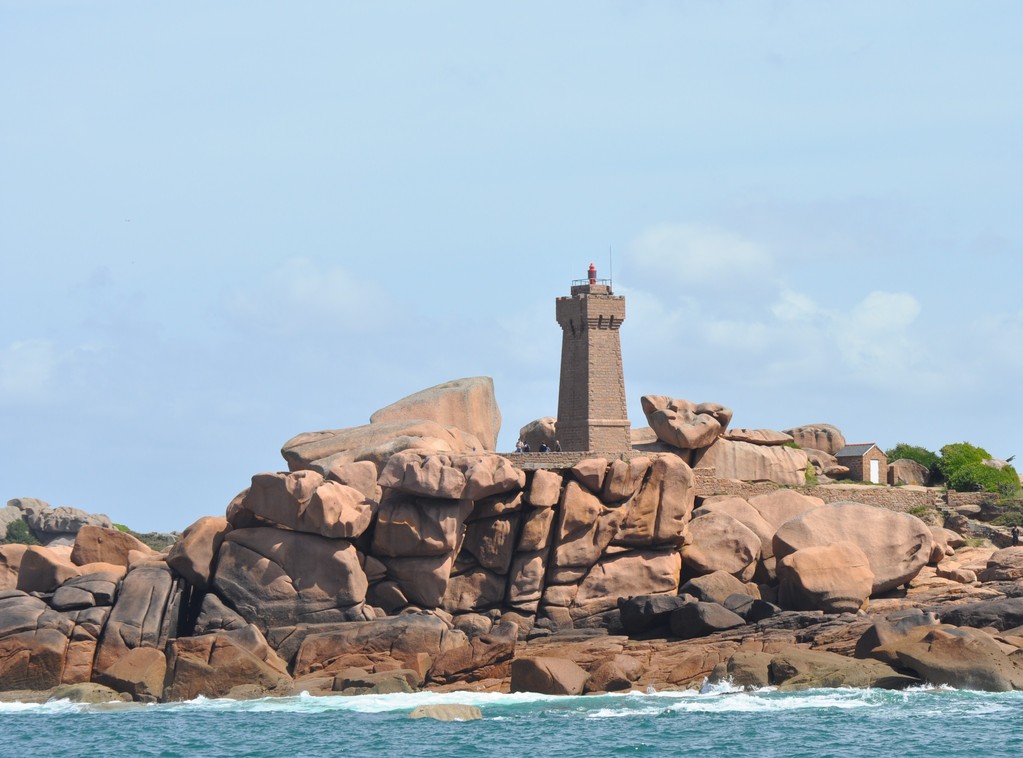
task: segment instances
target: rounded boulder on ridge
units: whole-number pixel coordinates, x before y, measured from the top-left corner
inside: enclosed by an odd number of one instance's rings
[[[932,544],[932,535],[926,524],[914,516],[852,502],[840,502],[808,511],[787,521],[780,526],[774,537],[774,552],[779,561],[798,550],[845,541],[851,542],[861,549],[868,559],[874,579],[870,595],[892,590],[910,581],[928,561]]]

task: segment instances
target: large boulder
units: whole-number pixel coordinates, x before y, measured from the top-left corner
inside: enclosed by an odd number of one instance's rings
[[[781,525],[774,537],[774,553],[779,560],[801,549],[846,541],[853,543],[866,555],[874,576],[871,595],[888,591],[907,583],[926,565],[930,555],[932,540],[931,532],[925,523],[913,516],[857,503],[843,502],[807,511]]]
[[[130,565],[129,554],[133,551],[146,555],[155,553],[152,549],[132,535],[113,528],[100,527],[86,524],[77,533],[71,555],[71,561],[76,565],[80,566],[91,563],[107,563],[126,567]]]
[[[556,427],[556,418],[548,416],[537,419],[520,428],[518,439],[528,446],[531,452],[536,452],[540,450],[540,446],[545,443],[552,450],[556,449],[557,438]]]
[[[96,568],[96,571],[90,570],[80,576],[69,579],[55,591],[50,601],[51,607],[59,611],[69,611],[98,606],[110,606],[114,604],[120,581],[125,574],[124,568],[108,564],[91,564],[83,568],[89,569]]]
[[[796,551],[780,560],[777,566],[777,575],[779,584],[778,601],[783,608],[794,610],[820,610],[826,613],[857,612],[865,603],[873,587],[874,575],[870,568],[868,558],[861,549],[851,542],[842,541],[827,545],[807,547]]]
[[[556,584],[574,583],[581,579],[596,562],[617,532],[626,514],[626,509],[608,507],[576,481],[569,481],[565,487],[558,513],[555,547],[548,575],[549,580]]]
[[[772,535],[784,523],[808,511],[826,505],[820,497],[809,496],[790,489],[779,489],[772,492],[750,497],[748,501],[749,505],[755,509],[772,528]]]
[[[643,456],[638,456],[629,460],[615,460],[610,462],[602,486],[602,500],[607,503],[627,500],[635,495],[646,480],[652,463],[650,458]]]
[[[482,611],[500,606],[506,594],[506,577],[478,566],[450,578],[441,605],[447,612],[460,613]]]
[[[7,539],[7,530],[10,525],[18,521],[23,521],[23,515],[21,509],[12,505],[7,505],[0,509],[0,541]]]
[[[844,447],[846,443],[844,436],[835,426],[828,424],[808,424],[783,431],[792,437],[796,444],[803,448],[810,448],[824,451],[833,455]]]
[[[692,578],[683,584],[679,589],[679,595],[689,595],[699,600],[723,605],[727,599],[736,594],[747,595],[756,599],[760,598],[759,590],[756,585],[743,583],[730,573],[720,570],[705,575]]]
[[[683,559],[675,549],[660,550],[639,550],[616,554],[602,559],[590,570],[582,581],[569,609],[572,617],[576,622],[605,613],[618,607],[619,598],[673,592],[677,591]]]
[[[859,688],[900,689],[920,683],[918,679],[901,673],[879,661],[855,659],[827,651],[790,647],[772,656],[769,666],[769,681],[784,691],[824,688],[852,687]]]
[[[690,542],[682,548],[682,557],[687,569],[698,574],[707,574],[717,571],[725,571],[745,581],[752,579],[761,550],[761,540],[757,534],[734,518],[725,513],[709,512],[689,523]]]
[[[474,506],[471,500],[441,499],[412,495],[390,490],[384,497],[380,505],[372,543],[372,554],[377,557],[443,556],[453,552],[460,545],[465,521]]]
[[[186,581],[200,592],[205,592],[208,586],[215,558],[226,534],[231,529],[225,517],[202,517],[184,530],[180,539],[171,546],[167,556],[168,565],[187,580]]]
[[[17,589],[18,575],[22,559],[29,546],[18,544],[0,545],[0,591]]]
[[[672,635],[681,639],[692,639],[744,625],[745,621],[742,617],[718,604],[699,601],[695,601],[683,605],[672,612],[669,618],[669,622]]]
[[[167,663],[164,652],[151,647],[140,647],[128,650],[103,671],[97,672],[94,680],[117,691],[130,694],[134,700],[151,702],[160,699],[163,694]]]
[[[241,629],[173,640],[168,647],[167,669],[165,699],[172,701],[193,699],[201,695],[216,698],[230,696],[235,688],[245,688],[246,692],[287,694],[290,690],[292,682],[284,662],[270,649],[262,635],[253,625]]]
[[[709,513],[720,513],[731,517],[755,533],[760,540],[760,557],[764,559],[773,557],[773,536],[777,528],[771,524],[752,506],[745,500],[737,496],[721,495],[705,498],[698,509],[694,510],[693,517],[698,518]]]
[[[723,406],[711,403],[697,404],[686,400],[654,395],[646,395],[641,398],[642,406],[648,422],[660,441],[673,447],[684,450],[696,450],[708,447],[718,438],[731,419],[732,412]]]
[[[511,692],[533,692],[552,695],[581,695],[589,676],[587,671],[571,660],[551,657],[538,657],[534,658],[521,658],[513,661],[511,667]]]
[[[417,420],[430,420],[465,431],[479,439],[485,450],[495,450],[501,424],[501,415],[495,398],[493,380],[486,376],[460,379],[444,383],[415,393],[373,413],[370,418],[371,424],[406,422]]]
[[[731,429],[721,435],[726,439],[762,445],[784,445],[793,442],[791,435],[781,432],[765,429]]]
[[[812,448],[802,448],[807,455],[809,461],[814,468],[816,475],[823,475],[833,479],[839,479],[847,477],[850,472],[849,468],[838,463],[838,459],[833,455],[825,451]]]
[[[529,504],[539,507],[548,507],[556,505],[560,501],[563,479],[557,472],[540,469],[533,472],[526,499]]]
[[[721,438],[696,455],[695,468],[713,468],[719,478],[747,481],[768,481],[790,486],[799,486],[805,484],[807,457],[805,451],[783,446],[767,446]]]
[[[622,627],[628,635],[642,635],[660,631],[666,636],[671,612],[694,600],[691,596],[667,594],[619,597],[618,605]]]
[[[407,613],[402,615],[352,623],[309,626],[300,644],[294,662],[294,675],[298,677],[317,670],[328,671],[340,671],[353,665],[364,665],[368,661],[377,666],[412,669],[425,678],[435,661],[445,652],[468,644],[466,636],[435,615],[426,613]]]
[[[99,640],[94,667],[97,672],[105,672],[130,650],[142,647],[148,647],[162,650],[170,636],[177,633],[180,593],[171,571],[165,564],[155,562],[135,568],[127,573]]]
[[[383,558],[389,582],[381,582],[375,589],[391,583],[400,594],[396,595],[392,593],[389,605],[396,609],[410,603],[423,608],[439,608],[442,604],[447,592],[455,557],[454,551],[445,554],[405,557]]]
[[[898,459],[888,463],[888,483],[892,485],[914,485],[923,486],[927,484],[929,476],[929,468],[911,459]]]
[[[43,628],[0,637],[0,690],[48,690],[60,684],[69,642],[67,634],[53,628]]]
[[[948,624],[981,628],[990,627],[1003,631],[1023,625],[1023,597],[1012,597],[987,600],[957,606],[941,613],[941,621]]]
[[[212,586],[215,592],[247,620],[264,630],[272,626],[283,626],[303,622],[323,622],[352,620],[351,609],[359,607],[365,600],[368,582],[355,548],[346,540],[334,540],[315,535],[269,528],[234,529],[226,535],[219,553],[217,569]]]
[[[993,553],[988,560],[987,565],[978,577],[982,582],[1005,581],[1013,581],[1023,578],[1023,546],[1004,548]]]
[[[38,546],[30,546],[22,553],[18,572],[17,589],[27,593],[36,592],[50,593],[54,591],[67,580],[81,574],[81,569],[54,549]]]
[[[478,452],[484,449],[483,443],[471,433],[430,420],[412,420],[414,421],[381,422],[345,429],[303,433],[287,441],[281,451],[291,471],[311,469],[324,474],[342,462],[371,461],[380,471],[393,454],[409,449],[414,449],[440,453]]]
[[[652,459],[638,458],[639,465],[633,470],[623,466],[609,468],[609,476],[613,473],[622,480],[610,486],[606,477],[603,487],[606,492],[609,488],[617,494],[636,487],[636,473],[644,471],[636,493],[624,507],[624,518],[614,538],[614,544],[631,547],[681,546],[684,541],[695,498],[695,479],[692,469],[676,455],[660,455]]]
[[[424,453],[420,451],[407,450],[392,456],[382,471],[379,482],[382,487],[411,494],[438,498],[479,500],[490,496],[521,489],[525,484],[525,472],[514,467],[509,460],[495,454],[452,455]]]
[[[518,634],[518,626],[514,623],[506,620],[496,626],[491,632],[472,637],[463,645],[450,648],[437,656],[430,671],[431,680],[437,682],[448,682],[476,678],[489,667],[497,666],[509,660],[514,656]]]
[[[921,678],[934,685],[945,685],[960,689],[991,691],[1008,691],[1023,689],[1023,669],[1015,663],[1016,657],[1007,655],[1002,646],[989,635],[978,629],[943,626],[930,627],[924,626],[894,642],[876,649],[873,653],[896,659],[901,667],[916,672]]]
[[[462,550],[474,558],[484,568],[503,575],[508,573],[516,546],[516,539],[519,533],[520,514],[515,512],[498,516],[470,521],[467,525]]]
[[[294,530],[332,538],[355,539],[365,531],[371,522],[376,503],[367,499],[359,490],[325,478],[318,472],[305,470],[289,473],[264,473],[253,475],[250,489],[243,494],[229,513],[229,520],[236,526],[247,526],[249,522],[239,522],[239,515],[250,514],[260,522],[278,525]]]
[[[91,514],[83,510],[66,506],[38,508],[23,508],[24,517],[33,533],[45,544],[55,540],[66,540],[68,545],[83,526],[95,526],[103,528],[113,528],[112,522],[109,517],[103,514]]]

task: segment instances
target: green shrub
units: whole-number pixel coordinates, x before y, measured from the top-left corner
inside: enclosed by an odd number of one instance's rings
[[[39,540],[33,535],[28,525],[22,518],[11,523],[7,527],[6,539],[1,542],[4,544],[13,544],[36,545],[40,544]]]
[[[1023,511],[1013,510],[999,516],[990,522],[995,525],[1007,527],[1018,526],[1023,527]]]
[[[909,509],[907,512],[909,514],[917,517],[921,517],[925,515],[934,510],[930,506],[920,505]]]
[[[899,442],[894,448],[884,451],[889,463],[901,459],[907,459],[912,460],[924,466],[928,471],[928,484],[938,483],[943,478],[937,467],[939,459],[938,454],[919,446],[914,446]]]
[[[1003,494],[1007,491],[1011,493],[1019,489],[1019,478],[1013,467],[1007,466],[1001,469],[997,469],[980,462],[971,462],[957,468],[950,474],[947,480],[949,488],[959,491],[979,491],[996,492]]]
[[[805,484],[808,486],[816,486],[819,482],[814,465],[808,461],[805,468]]]
[[[949,481],[957,470],[971,464],[978,464],[992,457],[986,450],[966,442],[948,444],[941,448],[941,455],[935,466],[946,481]]]
[[[890,462],[899,459],[908,459],[919,463],[929,469],[934,468],[939,459],[938,454],[919,446],[914,446],[899,442],[896,446],[884,452]]]

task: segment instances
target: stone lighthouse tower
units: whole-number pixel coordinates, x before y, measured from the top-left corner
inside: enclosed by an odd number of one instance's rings
[[[560,383],[557,424],[557,437],[564,451],[624,452],[631,450],[630,425],[627,415],[619,330],[625,316],[625,298],[613,295],[610,280],[598,280],[595,266],[591,262],[586,279],[573,281],[570,297],[558,297],[556,301],[556,318],[563,331]]]

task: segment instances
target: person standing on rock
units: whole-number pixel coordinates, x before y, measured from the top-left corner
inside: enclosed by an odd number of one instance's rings
[[[543,453],[550,452],[550,448],[545,441],[540,443],[539,452]]]
[[[523,442],[520,438],[516,443],[515,452],[518,453],[522,453],[523,451]]]
[[[555,440],[555,449],[554,447],[555,452],[562,452],[562,448],[559,440]]]
[[[1014,525],[1011,530],[1012,544],[1013,547],[1019,546],[1020,530],[1019,525]]]

